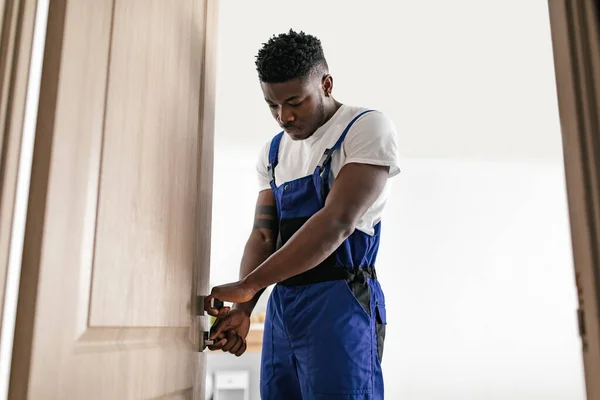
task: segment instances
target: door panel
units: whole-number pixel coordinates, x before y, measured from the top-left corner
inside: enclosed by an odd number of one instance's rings
[[[198,344],[193,314],[195,296],[199,282],[208,282],[208,253],[198,250],[209,248],[212,189],[212,111],[215,91],[206,89],[214,79],[214,52],[207,51],[214,37],[207,27],[214,29],[215,0],[174,1],[150,0],[96,0],[92,2],[52,0],[50,8],[20,292],[10,391],[10,399],[189,399],[202,388],[204,356],[196,352]]]
[[[164,0],[123,0],[115,3],[105,123],[100,183],[90,320],[91,326],[176,326],[188,324],[192,270],[195,254],[196,212],[195,208],[198,164],[198,129],[202,44],[194,29],[194,24],[204,26],[203,13],[194,14],[199,1],[174,1],[166,7]],[[144,309],[156,311],[152,313],[137,312]]]

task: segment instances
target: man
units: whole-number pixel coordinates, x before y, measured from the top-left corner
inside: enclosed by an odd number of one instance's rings
[[[261,399],[383,399],[383,382],[381,366],[386,319],[384,294],[376,278],[374,266],[379,245],[381,215],[386,201],[388,178],[398,173],[397,140],[393,124],[380,112],[341,104],[332,97],[333,83],[319,38],[291,30],[286,34],[274,36],[258,51],[256,65],[266,103],[283,131],[266,144],[259,158],[257,169],[260,184],[253,230],[246,245],[240,268],[240,281],[214,288],[204,304],[208,313],[219,317],[211,331],[211,337],[217,340],[212,350],[221,349],[239,356],[247,349],[245,341],[250,325],[249,317],[259,297],[267,286],[276,284],[269,300],[264,333],[261,373]],[[232,308],[217,310],[210,307],[211,298],[234,303]]]

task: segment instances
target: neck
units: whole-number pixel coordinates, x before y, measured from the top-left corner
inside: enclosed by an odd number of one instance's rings
[[[342,105],[342,103],[341,103],[336,100],[332,98],[331,97],[331,101],[326,104],[325,107],[325,120],[323,124],[330,120],[333,116],[339,109]]]

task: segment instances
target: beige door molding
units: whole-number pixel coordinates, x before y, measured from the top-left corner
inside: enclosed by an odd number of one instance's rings
[[[26,95],[28,84],[29,70],[37,0],[1,0],[0,5],[0,159],[0,318],[2,312],[11,233],[13,226],[13,216],[17,183],[17,175],[20,157],[21,141],[25,117]]]
[[[32,163],[40,86],[49,0],[29,1],[6,0],[0,6],[0,15],[2,19],[0,23],[1,40],[0,45],[0,73],[2,77],[0,84],[0,295],[1,316],[0,335],[0,398],[6,398],[8,391],[19,288]]]
[[[549,0],[549,6],[560,117],[562,132],[564,157],[576,281],[579,299],[579,320],[588,400],[600,400],[600,116],[600,35],[598,2],[591,0]]]

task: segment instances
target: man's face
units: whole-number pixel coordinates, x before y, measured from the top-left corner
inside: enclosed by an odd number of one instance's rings
[[[325,122],[324,95],[320,79],[314,78],[309,78],[305,79],[296,79],[282,83],[260,83],[264,96],[273,116],[279,124],[293,140],[303,140],[309,137]]]

